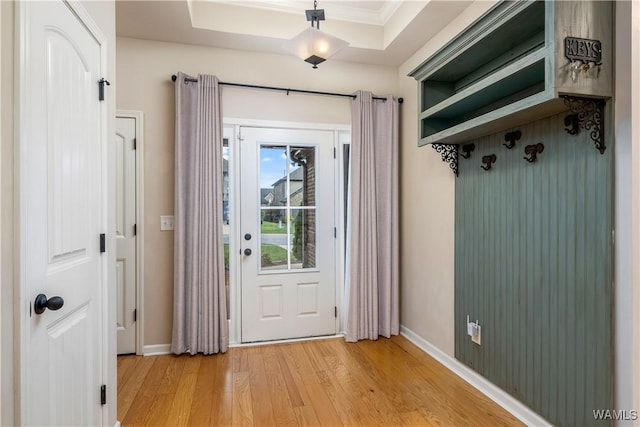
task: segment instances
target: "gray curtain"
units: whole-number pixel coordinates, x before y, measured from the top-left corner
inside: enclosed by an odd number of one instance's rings
[[[223,249],[222,211],[223,183],[222,150],[223,146],[221,100],[218,78],[208,75],[199,75],[196,82],[185,82],[185,74],[179,72],[175,84],[176,113],[175,128],[175,209],[174,254],[174,301],[172,342],[171,351],[176,354],[188,352],[210,354],[227,351],[228,345],[228,327],[226,307],[225,272]]]
[[[379,335],[389,337],[399,333],[399,260],[398,227],[399,121],[399,106],[396,99],[388,96],[386,101],[379,100],[373,101],[371,92],[358,92],[351,104],[352,124],[350,196],[350,217],[348,221],[346,340],[352,342],[364,339],[377,339]]]

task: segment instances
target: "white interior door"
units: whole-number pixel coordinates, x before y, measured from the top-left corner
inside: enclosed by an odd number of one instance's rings
[[[19,198],[21,223],[20,236],[20,274],[25,305],[21,312],[21,424],[57,426],[66,425],[102,425],[101,405],[103,325],[103,298],[106,262],[100,251],[100,234],[105,232],[104,196],[105,176],[103,107],[98,99],[98,83],[103,65],[101,43],[88,28],[69,5],[60,1],[20,2],[21,51],[20,92]]]
[[[248,342],[328,335],[336,333],[336,277],[335,273],[336,253],[334,179],[334,133],[330,131],[273,129],[242,127],[240,140],[241,164],[241,233],[240,242],[242,302],[242,342]]]
[[[117,354],[127,354],[136,353],[136,283],[137,271],[136,248],[137,239],[136,210],[136,119],[132,117],[117,117],[115,142],[116,146],[116,250],[117,316]]]

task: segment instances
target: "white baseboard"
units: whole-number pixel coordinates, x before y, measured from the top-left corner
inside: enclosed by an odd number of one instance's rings
[[[143,356],[150,356],[163,355],[170,354],[171,344],[158,344],[156,345],[145,345],[143,348]]]
[[[552,426],[549,422],[533,411],[528,407],[482,376],[454,358],[450,356],[405,326],[400,326],[400,333],[406,338],[475,388],[509,412],[525,424],[531,426]]]

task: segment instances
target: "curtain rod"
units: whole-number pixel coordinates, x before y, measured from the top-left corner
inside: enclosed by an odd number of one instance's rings
[[[339,93],[326,92],[298,89],[294,89],[278,87],[255,85],[238,83],[226,82],[219,82],[220,85],[248,88],[261,89],[268,90],[283,91],[287,93],[298,93],[330,96],[347,97],[355,100],[356,95]],[[185,78],[185,83],[190,82],[197,82],[197,79]],[[386,100],[386,98],[373,96],[374,100]],[[174,83],[177,79],[177,75],[172,75],[171,79]],[[398,98],[398,103],[403,104],[403,98]]]

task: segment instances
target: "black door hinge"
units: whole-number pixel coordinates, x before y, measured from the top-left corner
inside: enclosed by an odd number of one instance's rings
[[[101,235],[100,233],[100,253],[102,253],[106,252],[106,236],[103,232]]]
[[[105,405],[106,403],[106,385],[101,385],[100,390],[100,399],[101,405]]]
[[[337,238],[337,229],[338,228],[334,227],[334,238]]]
[[[135,137],[133,140],[133,149],[136,150],[137,148],[137,140]]]
[[[99,101],[103,101],[105,99],[104,94],[104,85],[110,86],[110,82],[103,78],[102,78],[98,81],[99,87]]]
[[[134,321],[135,322],[137,322],[137,309],[134,309],[134,315],[133,313]]]
[[[337,318],[337,306],[334,306],[334,317]]]
[[[137,236],[137,224],[134,224],[133,229],[133,235],[136,236]]]
[[[337,150],[334,146],[333,151],[333,158],[336,159],[337,157]]]

